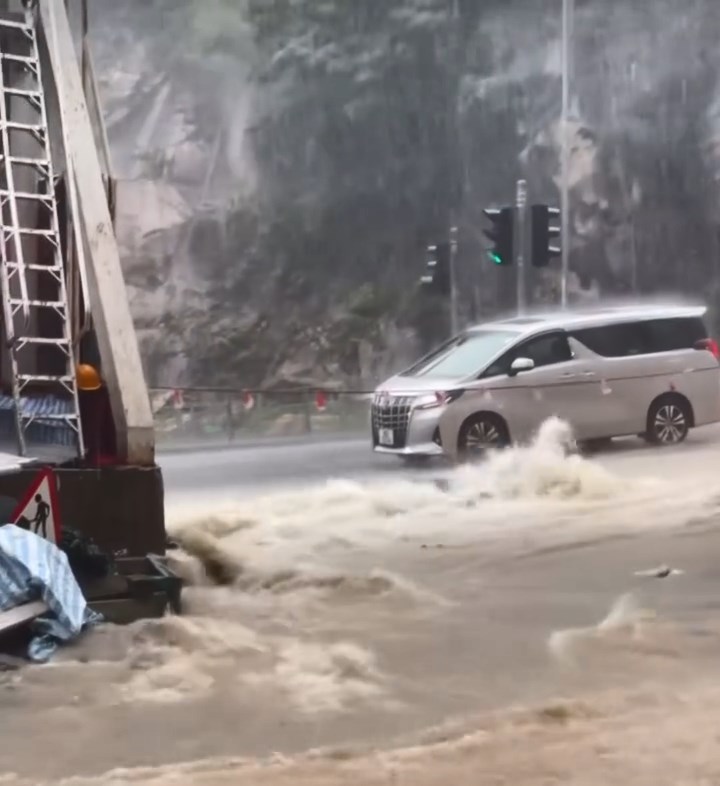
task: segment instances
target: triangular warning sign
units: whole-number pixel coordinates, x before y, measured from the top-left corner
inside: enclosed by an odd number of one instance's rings
[[[61,535],[60,512],[56,494],[56,479],[52,469],[47,468],[40,471],[23,498],[13,512],[10,522],[44,537],[57,545],[60,541]]]

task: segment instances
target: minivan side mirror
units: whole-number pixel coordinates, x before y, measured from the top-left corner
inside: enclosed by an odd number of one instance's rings
[[[512,377],[516,376],[519,373],[532,370],[536,366],[532,359],[525,357],[519,357],[514,359],[511,365],[510,370],[508,375]]]

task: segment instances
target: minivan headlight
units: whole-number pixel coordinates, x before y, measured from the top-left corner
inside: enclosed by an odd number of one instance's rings
[[[416,399],[414,406],[416,409],[427,410],[445,406],[450,403],[458,399],[464,391],[462,390],[454,390],[452,391],[438,391],[434,393],[421,396]]]

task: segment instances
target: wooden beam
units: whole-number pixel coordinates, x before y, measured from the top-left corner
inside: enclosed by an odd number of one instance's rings
[[[135,465],[152,465],[154,461],[154,436],[153,419],[136,336],[127,298],[118,249],[109,210],[96,143],[85,98],[81,76],[69,21],[64,5],[53,0],[39,0],[39,17],[49,53],[59,101],[60,113],[66,132],[67,155],[71,157],[74,167],[80,213],[87,246],[87,268],[92,314],[102,361],[102,373],[108,387],[117,434],[118,447],[122,460]]]
[[[48,608],[44,602],[40,601],[36,601],[17,606],[6,611],[0,612],[0,634],[6,633],[32,621],[48,611]]]

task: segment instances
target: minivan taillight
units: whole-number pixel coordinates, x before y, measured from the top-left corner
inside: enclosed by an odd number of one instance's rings
[[[716,360],[720,361],[720,346],[716,340],[709,338],[700,340],[695,343],[694,348],[700,350],[706,350],[712,353]]]

